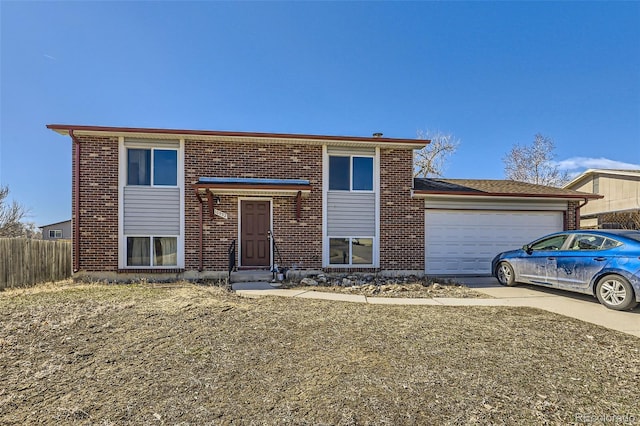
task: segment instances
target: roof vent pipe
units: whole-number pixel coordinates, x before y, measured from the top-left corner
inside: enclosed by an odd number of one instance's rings
[[[373,133],[373,137],[376,138],[381,138],[383,135],[383,133],[379,132],[375,132],[377,133]]]

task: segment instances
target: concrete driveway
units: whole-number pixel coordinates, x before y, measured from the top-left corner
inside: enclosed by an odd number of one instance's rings
[[[632,311],[619,312],[608,309],[599,303],[596,298],[591,296],[531,285],[520,285],[513,287],[501,286],[494,277],[466,277],[452,277],[451,279],[464,284],[475,290],[504,301],[507,306],[529,306],[599,325],[604,327],[640,337],[640,305]]]
[[[601,326],[635,336],[640,338],[640,306],[633,311],[620,312],[605,308],[593,297],[585,295],[542,287],[527,285],[508,287],[499,285],[494,277],[461,277],[447,277],[493,298],[394,298],[372,297],[354,294],[345,294],[295,289],[280,289],[267,282],[257,282],[235,283],[232,287],[237,293],[249,297],[275,296],[308,298],[370,304],[463,306],[519,306],[534,307]]]

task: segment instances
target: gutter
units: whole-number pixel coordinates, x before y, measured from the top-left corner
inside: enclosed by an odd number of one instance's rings
[[[72,244],[73,246],[73,272],[76,273],[79,271],[79,261],[80,223],[80,157],[81,151],[80,142],[74,134],[73,129],[69,129],[69,136],[71,137],[75,152],[74,161],[74,169],[73,180],[75,203],[74,207],[73,236]]]
[[[99,126],[81,125],[48,124],[47,128],[63,135],[72,130],[84,135],[101,134],[108,134],[112,136],[141,136],[156,135],[166,138],[193,138],[209,140],[220,140],[229,142],[238,141],[254,141],[280,143],[301,143],[317,145],[327,144],[341,146],[376,146],[395,147],[399,149],[420,149],[429,144],[431,140],[421,139],[413,139],[377,137],[317,135],[282,133],[271,133],[201,130],[149,128]]]

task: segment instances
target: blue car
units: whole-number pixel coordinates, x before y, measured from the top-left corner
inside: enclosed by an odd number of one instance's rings
[[[631,310],[640,302],[640,231],[628,230],[578,230],[553,233],[526,245],[521,249],[504,252],[496,256],[492,262],[492,273],[502,285],[512,286],[518,283],[541,285],[581,293],[595,295],[601,304],[613,310]]]

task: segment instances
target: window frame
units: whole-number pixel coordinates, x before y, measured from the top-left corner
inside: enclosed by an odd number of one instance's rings
[[[179,179],[180,155],[179,148],[163,147],[147,147],[127,146],[125,149],[126,156],[125,167],[125,186],[132,187],[142,187],[175,188],[179,187]],[[129,150],[141,150],[150,151],[149,179],[150,185],[142,184],[129,184]],[[176,182],[174,185],[158,184],[155,183],[155,170],[156,166],[155,159],[155,151],[171,151],[175,152],[176,160],[176,167],[175,174]]]
[[[335,154],[328,154],[328,191],[335,191],[365,193],[373,193],[376,189],[376,156],[374,155],[353,154],[349,155]],[[349,158],[349,189],[331,189],[331,157],[344,158]],[[371,160],[371,189],[354,189],[354,158],[366,158]]]
[[[49,238],[52,239],[59,239],[63,237],[63,234],[61,229],[50,229],[49,232]],[[53,232],[53,236],[52,234]]]
[[[179,237],[175,235],[125,235],[124,238],[125,243],[124,246],[124,266],[128,269],[174,269],[179,268]],[[176,250],[175,255],[176,259],[176,263],[172,265],[155,265],[155,246],[154,242],[156,238],[175,238]],[[128,265],[129,255],[129,249],[128,238],[146,238],[149,242],[149,265]]]
[[[367,268],[374,267],[375,263],[376,245],[376,238],[372,236],[330,236],[326,238],[329,251],[328,258],[328,266],[332,268],[338,268],[342,267],[347,268],[359,267]],[[353,240],[366,239],[371,240],[371,263],[353,263]],[[348,240],[349,253],[348,255],[349,263],[331,263],[331,240]]]

